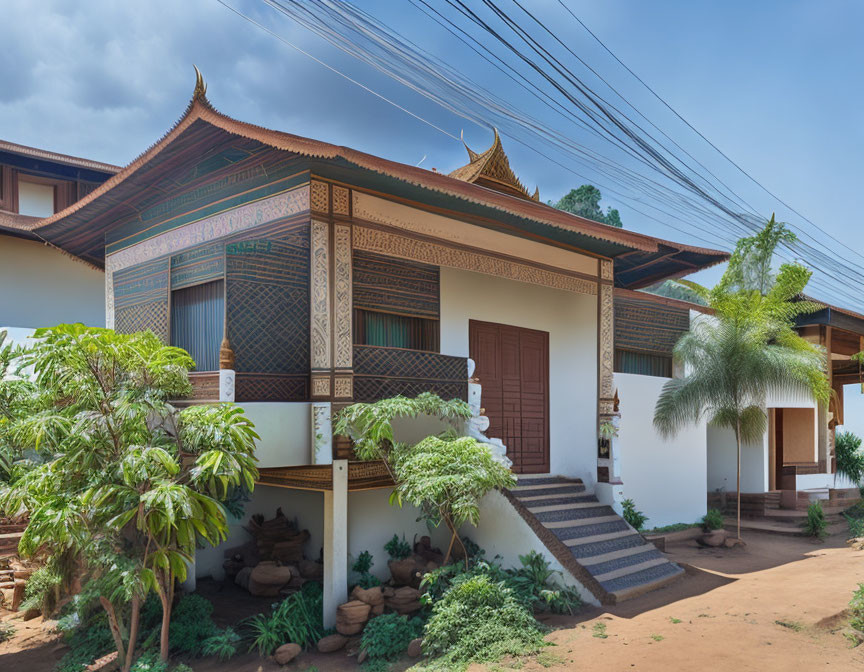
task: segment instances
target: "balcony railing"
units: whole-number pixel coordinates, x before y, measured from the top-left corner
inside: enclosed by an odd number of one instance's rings
[[[467,400],[467,358],[407,349],[375,346],[355,345],[354,350],[354,399],[365,403],[400,395],[413,397],[423,392],[432,392],[447,400],[455,398]]]

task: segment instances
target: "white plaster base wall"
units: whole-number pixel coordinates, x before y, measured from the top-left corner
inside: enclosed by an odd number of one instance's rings
[[[36,328],[65,323],[81,322],[89,326],[105,326],[104,273],[38,242],[0,235],[0,323],[16,327]]]
[[[707,472],[707,446],[705,421],[681,427],[677,436],[666,438],[659,435],[652,424],[655,406],[667,378],[631,374],[615,373],[615,384],[619,393],[621,417],[617,445],[620,475],[623,482],[622,497],[633,499],[637,509],[648,516],[647,528],[679,523],[689,523],[699,520],[706,512]]]
[[[734,431],[728,428],[720,428],[708,425],[707,430],[708,460],[708,490],[732,492],[736,491],[737,451]],[[741,472],[741,491],[745,493],[759,493],[768,491],[768,450],[767,433],[760,443],[742,445]]]
[[[393,507],[388,504],[391,489],[377,489],[368,491],[348,492],[348,569],[361,552],[368,550],[374,557],[373,573],[382,579],[389,579],[388,560],[384,545],[395,534],[403,535],[412,544],[415,536],[431,535],[433,543],[445,550],[449,538],[444,529],[429,530],[423,521],[416,521],[421,512],[413,506]],[[224,578],[223,563],[225,550],[247,543],[252,537],[243,529],[253,514],[260,513],[267,519],[272,518],[279,506],[289,519],[296,519],[300,528],[309,530],[310,538],[304,547],[304,553],[308,559],[319,560],[324,538],[324,495],[319,492],[260,485],[255,488],[252,501],[246,503],[244,517],[240,520],[229,518],[230,532],[228,540],[217,548],[198,549],[196,556],[196,574],[198,578],[211,577],[219,581]]]
[[[281,402],[242,402],[238,404],[255,425],[256,431],[261,438],[256,445],[256,455],[259,467],[278,467],[311,464],[311,404],[306,402],[285,403]]]
[[[592,485],[596,479],[597,343],[597,297],[503,279],[478,273],[442,267],[440,276],[441,334],[441,352],[448,355],[469,357],[469,319],[487,321],[549,332],[550,363],[549,380],[550,472],[580,478]]]
[[[576,588],[585,603],[599,605],[598,600],[573,577],[544,546],[533,531],[501,493],[494,491],[489,493],[481,500],[479,527],[467,524],[461,528],[460,534],[468,536],[486,552],[486,558],[492,560],[499,556],[499,560],[505,568],[522,566],[518,557],[533,551],[541,553],[550,562],[550,568],[559,572],[555,578],[559,583]]]

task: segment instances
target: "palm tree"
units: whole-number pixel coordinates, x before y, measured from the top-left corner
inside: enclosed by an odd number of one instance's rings
[[[768,426],[765,405],[766,395],[807,392],[820,402],[828,402],[830,390],[825,372],[825,357],[821,349],[798,336],[793,327],[795,316],[822,308],[818,304],[800,299],[811,273],[798,264],[784,264],[775,278],[770,272],[770,262],[777,244],[794,240],[794,236],[772,218],[758,235],[740,240],[720,283],[710,290],[695,283],[680,281],[698,293],[715,313],[698,317],[676,345],[673,356],[684,365],[685,376],[667,381],[655,406],[654,425],[662,436],[673,436],[683,426],[705,418],[710,425],[731,428],[735,432],[737,452],[737,537],[741,538],[741,443],[760,440]]]

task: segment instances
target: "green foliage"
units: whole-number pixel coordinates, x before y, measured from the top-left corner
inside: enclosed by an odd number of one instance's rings
[[[604,212],[599,204],[603,196],[596,186],[586,184],[570,191],[557,202],[554,207],[587,219],[619,228],[623,226],[618,210],[610,207]]]
[[[411,556],[413,552],[411,545],[405,539],[403,534],[401,541],[395,533],[391,540],[386,543],[384,547],[391,560],[400,560]]]
[[[724,517],[721,511],[717,509],[709,509],[702,519],[702,525],[704,532],[721,529],[724,527]]]
[[[204,640],[201,646],[201,652],[207,656],[215,656],[222,660],[226,660],[237,654],[241,641],[241,636],[231,628],[227,626],[225,629],[216,631],[216,633]]]
[[[369,571],[374,564],[373,557],[368,550],[360,553],[358,557],[351,567],[356,576],[356,580],[352,582],[364,589],[368,589],[377,586],[382,585],[380,579]]]
[[[201,654],[203,643],[216,633],[216,627],[211,617],[213,610],[213,606],[206,598],[194,593],[182,597],[172,613],[170,633],[170,641],[171,649],[177,651],[194,655]]]
[[[19,365],[33,367],[30,401],[4,420],[0,443],[28,449],[39,456],[8,487],[0,489],[0,512],[10,514],[26,513],[30,520],[18,549],[26,556],[50,554],[55,588],[64,588],[74,567],[92,581],[91,590],[108,599],[104,606],[114,620],[133,602],[140,604],[151,590],[160,595],[166,623],[170,618],[175,580],[185,578],[186,568],[198,544],[219,544],[227,535],[226,513],[220,502],[252,490],[257,473],[253,452],[257,434],[242,410],[232,405],[194,406],[178,411],[168,401],[190,393],[188,373],[194,362],[183,350],[165,345],[151,332],[125,335],[75,324],[37,330],[35,344],[19,357]],[[0,401],[22,394],[21,380],[0,377]],[[118,652],[122,661],[130,633],[123,627],[124,643]],[[0,354],[0,368],[5,366],[5,354]]]
[[[168,672],[168,663],[161,661],[157,652],[153,651],[149,651],[142,654],[134,663],[131,668],[130,672]]]
[[[853,433],[849,432],[837,432],[835,439],[836,469],[836,475],[846,478],[857,486],[864,484],[864,452],[860,451],[862,439]]]
[[[676,532],[702,526],[702,522],[698,523],[677,523],[648,529],[643,531],[644,534],[656,534]]]
[[[626,522],[639,532],[644,526],[648,519],[642,512],[636,510],[634,501],[631,499],[626,499],[622,501],[622,515]]]
[[[596,638],[604,639],[608,638],[607,629],[606,623],[598,622],[593,625],[592,631],[592,636]]]
[[[363,631],[361,642],[361,649],[365,651],[370,661],[380,660],[393,661],[406,651],[411,641],[421,635],[423,630],[423,621],[416,617],[411,619],[394,613],[377,616],[369,621]]]
[[[864,637],[864,583],[860,583],[857,588],[850,603],[850,626],[860,632]]]
[[[14,635],[16,631],[14,624],[7,622],[2,622],[0,625],[0,643],[10,640]]]
[[[581,609],[582,601],[578,592],[573,588],[561,586],[555,583],[554,578],[558,571],[550,569],[549,563],[544,556],[536,551],[531,551],[527,554],[518,556],[522,567],[506,571],[507,575],[505,585],[510,588],[522,603],[535,610],[572,614]]]
[[[57,569],[56,562],[50,558],[46,564],[35,570],[27,582],[25,590],[25,596],[20,606],[20,610],[38,609],[45,614],[49,614],[53,612],[56,605],[57,595],[64,579],[63,574]]]
[[[323,589],[318,582],[306,582],[300,591],[291,595],[276,605],[270,615],[259,614],[250,618],[243,622],[251,640],[250,650],[257,650],[262,657],[270,655],[281,645],[288,642],[293,642],[306,647],[311,646],[324,635],[323,618]]]
[[[672,280],[666,280],[650,286],[641,291],[659,296],[667,297],[700,305],[707,305],[707,301],[689,287],[684,286],[677,282]]]
[[[827,522],[820,501],[812,501],[808,507],[806,519],[802,526],[806,535],[821,539],[827,536]]]
[[[848,524],[848,531],[847,538],[851,539],[855,539],[864,537],[864,518],[858,518],[844,513],[844,517]]]
[[[520,655],[537,651],[544,645],[540,626],[529,611],[515,597],[512,590],[503,584],[491,581],[488,576],[468,576],[458,581],[433,605],[431,616],[426,626],[423,647],[426,654],[439,657],[438,662],[452,669],[461,669],[473,662],[484,662],[497,660],[505,655]]]
[[[95,660],[111,652],[115,647],[104,612],[97,612],[98,616],[89,620],[72,631],[65,637],[69,650],[60,660],[55,668],[56,672],[81,672]]]

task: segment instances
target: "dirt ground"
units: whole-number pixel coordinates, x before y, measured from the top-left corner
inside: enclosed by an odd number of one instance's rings
[[[820,544],[803,539],[753,533],[746,535],[747,549],[701,550],[692,540],[669,547],[672,558],[686,566],[686,576],[671,586],[611,608],[589,608],[574,617],[555,616],[544,619],[553,630],[546,638],[552,644],[536,658],[472,667],[471,671],[517,669],[525,671],[601,669],[605,672],[683,672],[694,671],[769,672],[818,667],[838,671],[864,670],[864,646],[852,649],[842,633],[846,608],[857,582],[864,582],[864,552],[850,550],[839,536]],[[66,650],[39,619],[23,623],[15,616],[16,637],[0,646],[0,671],[49,672]],[[220,625],[231,624],[266,607],[270,600],[255,598],[231,586],[202,582],[198,589],[216,604],[215,619]],[[250,654],[222,663],[214,659],[189,661],[197,672],[275,672],[279,666]],[[332,654],[303,653],[285,672],[296,670],[343,671],[358,669],[354,657],[342,652]],[[405,661],[395,669],[404,670],[412,661]],[[14,615],[5,612],[0,618],[5,621]]]

